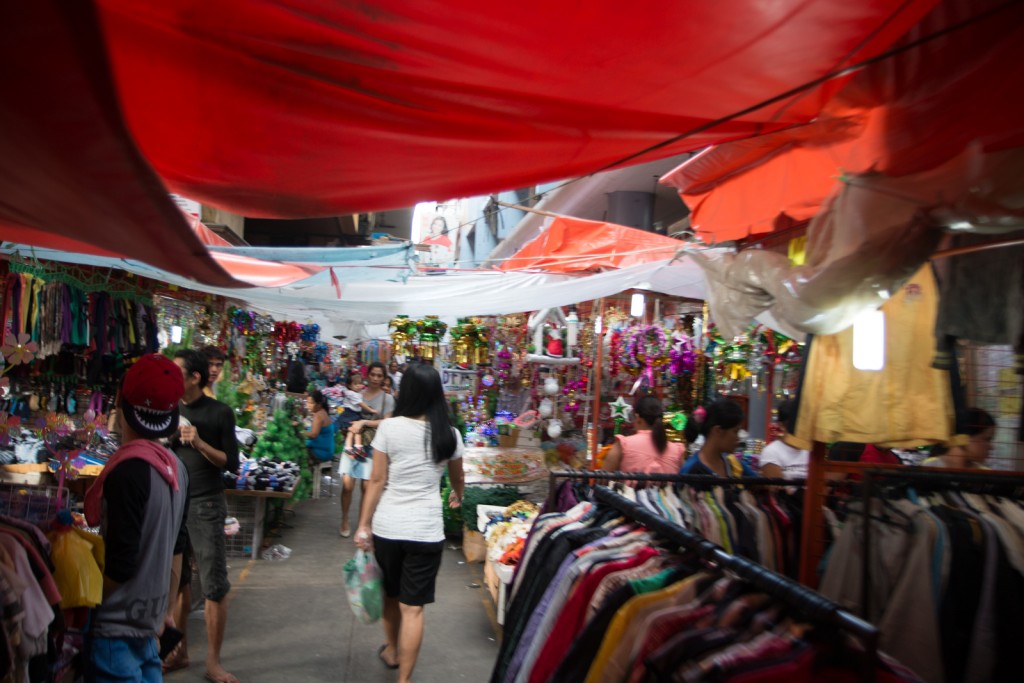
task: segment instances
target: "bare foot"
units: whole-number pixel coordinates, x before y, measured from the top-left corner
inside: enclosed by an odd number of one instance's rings
[[[219,666],[215,668],[208,668],[205,674],[205,679],[214,683],[240,683],[236,677],[228,672],[223,667]]]

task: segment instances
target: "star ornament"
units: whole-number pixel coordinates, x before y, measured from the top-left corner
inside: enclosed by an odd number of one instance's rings
[[[632,407],[626,403],[623,397],[619,396],[616,400],[609,405],[613,419],[629,420],[629,416],[632,411]]]

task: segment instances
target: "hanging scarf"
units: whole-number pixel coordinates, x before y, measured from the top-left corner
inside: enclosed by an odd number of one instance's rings
[[[176,456],[160,444],[146,439],[136,439],[122,446],[109,460],[93,485],[86,494],[85,503],[85,514],[87,523],[91,526],[98,526],[101,520],[103,487],[106,477],[120,464],[131,459],[141,459],[150,464],[171,487],[174,492],[179,490],[177,474],[178,462]]]
[[[2,309],[0,309],[0,336],[2,336],[7,324],[8,317],[12,312],[16,306],[16,302],[20,300],[20,277],[14,273],[9,273],[5,279]],[[14,328],[12,323],[12,331],[16,336],[17,332]],[[17,314],[15,311],[14,315],[16,319]]]

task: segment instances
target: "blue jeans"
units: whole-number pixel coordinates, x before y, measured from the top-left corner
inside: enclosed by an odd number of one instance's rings
[[[162,683],[161,661],[159,657],[158,642],[156,638],[96,638],[90,639],[90,660],[85,681],[92,683]]]

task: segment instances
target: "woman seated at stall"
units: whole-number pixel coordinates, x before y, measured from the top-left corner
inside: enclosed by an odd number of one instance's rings
[[[603,469],[613,471],[676,474],[679,470],[685,449],[682,444],[669,442],[662,418],[664,410],[661,403],[655,396],[645,396],[638,401],[634,409],[637,417],[637,433],[630,436],[617,435],[616,440],[604,461]]]
[[[992,448],[996,425],[992,416],[986,411],[976,408],[969,408],[967,412],[967,426],[964,432],[968,438],[967,444],[963,446],[940,445],[933,448],[932,455],[921,463],[923,467],[933,467],[989,469],[985,463]]]
[[[788,426],[794,415],[795,402],[790,398],[779,403],[776,413],[777,417],[775,426],[778,438],[763,449],[759,459],[761,474],[766,477],[771,478],[801,479],[807,476],[810,452],[796,447],[790,444],[793,436],[788,430]]]
[[[327,402],[323,394],[319,389],[307,393],[307,411],[312,417],[310,429],[303,434],[312,459],[316,462],[326,462],[333,460],[335,448],[335,433],[334,426],[329,416]]]
[[[735,402],[720,398],[705,407],[703,411],[698,410],[687,423],[685,430],[685,437],[689,443],[695,442],[700,435],[704,439],[699,451],[686,460],[679,473],[724,477],[753,477],[759,475],[734,453],[739,444],[739,431],[744,419],[743,409]]]

